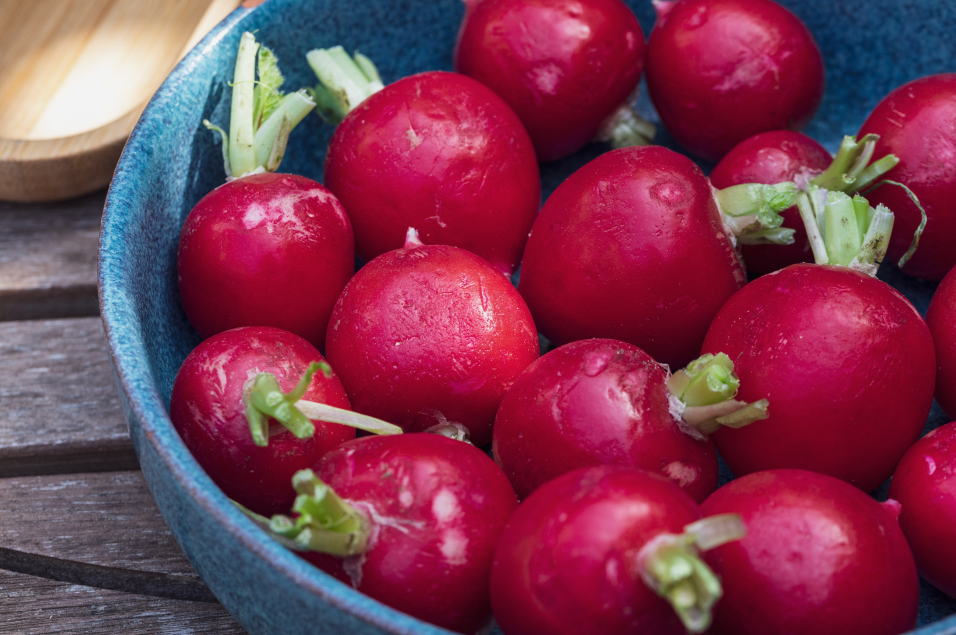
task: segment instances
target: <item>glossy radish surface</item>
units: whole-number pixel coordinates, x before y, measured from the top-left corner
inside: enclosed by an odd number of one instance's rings
[[[871,491],[887,479],[908,447],[918,438],[930,409],[935,378],[935,359],[930,331],[914,307],[895,290],[879,280],[845,267],[797,264],[751,282],[726,303],[714,319],[703,345],[703,352],[725,352],[733,361],[741,382],[740,399],[769,398],[769,419],[739,430],[720,430],[712,436],[727,465],[738,476],[772,468],[799,468],[827,474],[852,483],[864,491]]]
[[[448,244],[474,252],[492,263],[495,268],[510,275],[518,263],[540,203],[540,177],[531,141],[516,114],[493,91],[467,76],[445,72],[431,72],[405,77],[364,100],[341,121],[333,136],[325,159],[324,182],[344,204],[354,227],[357,253],[364,261],[403,246],[408,227],[416,228],[425,244]]]
[[[691,159],[661,147],[623,148],[606,153],[579,169],[557,188],[542,208],[527,244],[518,289],[529,305],[539,330],[550,340],[559,344],[595,337],[623,340],[640,348],[657,360],[677,369],[697,357],[707,329],[717,310],[745,283],[745,272],[726,233],[707,179]]]
[[[956,74],[949,73],[920,78],[895,89],[880,102],[861,127],[861,134],[880,134],[876,157],[892,153],[900,159],[899,165],[887,174],[887,178],[904,184],[912,190],[926,211],[928,220],[917,251],[902,268],[905,273],[929,280],[941,280],[956,263],[956,251],[951,247],[956,239],[956,119]],[[897,224],[888,254],[894,264],[907,251],[914,233],[923,218],[920,211],[900,187],[885,185],[867,195],[873,204],[881,203],[893,210],[897,218]]]
[[[581,633],[600,635],[635,633],[683,635],[688,632],[672,606],[647,584],[648,569],[657,558],[654,547],[663,544],[665,533],[674,536],[702,517],[700,508],[670,480],[641,470],[607,466],[579,469],[544,484],[522,503],[503,531],[495,555],[491,578],[491,599],[495,617],[505,635],[575,635]],[[701,566],[714,582],[712,570],[694,553],[682,561],[682,565]],[[698,632],[707,626],[701,622],[693,631]]]
[[[659,16],[649,37],[646,70],[649,93],[664,125],[679,143],[692,153],[709,161],[717,161],[737,144],[758,133],[779,129],[800,130],[811,120],[822,99],[825,81],[821,54],[806,26],[788,10],[771,0],[661,0],[654,2]]]
[[[469,444],[434,434],[412,434],[389,437],[365,437],[345,444],[323,457],[313,469],[317,476],[368,518],[371,527],[367,552],[344,559],[317,553],[300,554],[312,563],[369,596],[416,617],[460,633],[475,634],[490,620],[489,579],[495,545],[504,526],[518,504],[514,492],[502,472],[484,453]]]
[[[952,532],[956,519],[956,481],[953,477],[956,470],[956,423],[950,423],[932,431],[910,448],[899,463],[892,479],[889,496],[902,505],[899,521],[911,549],[921,576],[950,596],[956,596],[956,547],[952,539]]]
[[[813,139],[801,133],[787,130],[778,130],[758,134],[739,143],[724,156],[711,172],[710,179],[715,188],[721,189],[745,183],[757,183],[774,184],[793,180],[798,188],[802,188],[813,178],[824,172],[833,160],[828,151]],[[784,216],[783,226],[796,230],[793,245],[742,245],[741,249],[747,269],[754,274],[761,275],[801,262],[813,262],[813,256],[802,221],[795,205],[780,213]]]
[[[876,635],[896,635],[912,628],[916,624],[919,589],[913,558],[897,521],[900,506],[892,501],[879,503],[853,487],[830,477],[800,470],[771,470],[742,477],[720,488],[700,506],[705,514],[739,513],[748,532],[744,538],[719,547],[724,595],[717,607],[711,632],[717,635],[804,635],[843,635],[849,633]]]
[[[716,488],[718,473],[716,452],[712,442],[702,437],[695,438],[680,428],[669,404],[665,369],[637,347],[616,340],[592,339],[567,344],[548,353],[529,366],[518,378],[501,403],[494,426],[494,455],[513,485],[519,497],[523,498],[549,480],[578,468],[596,465],[618,465],[645,469],[670,479],[699,503]]]
[[[952,418],[956,413],[956,274],[947,274],[934,293],[926,315],[926,320],[932,335],[935,348],[937,368],[936,377],[935,398],[946,413]]]
[[[453,246],[429,245],[411,239],[403,248],[380,256],[361,269],[346,287],[334,309],[328,332],[327,355],[342,380],[355,410],[397,424],[410,432],[424,430],[444,420],[461,423],[468,428],[477,446],[490,442],[494,417],[503,396],[520,372],[539,356],[539,346],[533,320],[524,302],[507,278],[476,255]]]
[[[455,49],[455,70],[486,84],[512,107],[528,130],[540,161],[551,161],[567,156],[594,139],[603,122],[625,103],[638,84],[644,64],[644,36],[635,16],[621,0],[466,0],[466,11]]]
[[[268,173],[244,177],[222,185],[201,199],[186,218],[181,235],[177,262],[180,297],[188,320],[203,338],[234,328],[245,326],[272,326],[293,332],[320,348],[324,347],[326,327],[335,302],[354,270],[354,244],[351,224],[340,202],[323,186],[302,176]]]
[[[244,327],[223,332],[204,341],[187,356],[175,379],[170,402],[170,418],[186,446],[207,473],[229,498],[260,514],[287,512],[296,494],[290,484],[294,472],[310,467],[325,453],[355,436],[354,428],[315,421],[315,434],[309,439],[299,439],[278,424],[274,424],[266,448],[255,445],[246,416],[243,391],[247,382],[259,372],[273,373],[284,391],[291,391],[301,379],[310,363],[324,361],[317,349],[299,336],[272,327]],[[320,372],[313,375],[304,399],[349,409],[349,402],[338,378]]]

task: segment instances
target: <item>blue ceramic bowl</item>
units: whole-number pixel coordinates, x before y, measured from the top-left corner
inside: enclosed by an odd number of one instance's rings
[[[232,71],[241,32],[252,31],[278,54],[290,89],[316,83],[303,55],[308,49],[343,44],[348,50],[359,49],[376,61],[386,82],[423,70],[451,68],[452,49],[464,8],[461,0],[269,0],[255,9],[239,9],[218,26],[179,64],[153,98],[131,136],[116,171],[103,218],[99,275],[101,306],[119,390],[142,469],[166,521],[195,568],[232,615],[250,632],[272,635],[299,633],[447,633],[382,605],[336,581],[269,540],[226,499],[189,454],[171,424],[167,411],[173,379],[182,361],[199,340],[183,314],[177,290],[175,261],[180,229],[188,212],[203,195],[224,181],[220,142],[200,124],[205,117],[224,126],[228,121]],[[956,26],[956,4],[937,0],[873,0],[863,4],[841,0],[785,0],[786,4],[808,24],[822,49],[827,66],[827,92],[819,114],[806,131],[834,152],[843,134],[854,134],[870,109],[895,86],[922,75],[956,70],[956,46],[950,34]],[[311,115],[294,133],[281,169],[318,179],[332,129]],[[608,148],[593,145],[574,156],[543,168],[545,194],[576,168]],[[919,622],[926,625],[956,611],[954,603],[925,584]],[[886,274],[924,312],[933,289],[888,269]],[[647,34],[655,19],[649,0],[630,1]],[[956,618],[950,618],[918,632],[924,634],[956,633]],[[657,119],[646,99],[640,103],[646,117]],[[928,425],[940,425],[943,417],[937,407]],[[673,145],[664,131],[660,141]]]

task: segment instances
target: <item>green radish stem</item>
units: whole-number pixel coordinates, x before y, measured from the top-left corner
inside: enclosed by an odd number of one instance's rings
[[[925,228],[927,221],[927,213],[912,190],[900,182],[885,179],[873,185],[863,193],[865,195],[880,187],[885,184],[893,185],[902,188],[911,200],[921,212],[921,221],[914,235],[910,246],[906,253],[898,261],[897,266],[901,268],[906,264],[913,255],[918,247],[920,238]]]
[[[616,149],[628,147],[651,145],[656,135],[656,127],[637,112],[635,103],[637,98],[636,90],[627,103],[623,104],[603,122],[594,140],[598,142],[610,142],[611,146]]]
[[[781,227],[783,220],[781,212],[794,205],[797,189],[794,183],[789,182],[770,185],[758,184],[741,184],[718,190],[714,192],[724,222],[741,244],[793,244],[794,230]]]
[[[304,89],[284,96],[280,90],[284,80],[272,50],[258,44],[251,33],[246,32],[241,36],[233,80],[229,133],[206,120],[202,121],[208,129],[219,134],[222,140],[225,171],[229,180],[246,175],[277,170],[282,161],[290,132],[316,104]],[[255,75],[258,61],[258,81]]]
[[[699,552],[711,549],[731,541],[745,537],[746,531],[740,516],[736,514],[724,514],[706,518],[686,526],[683,534],[663,534],[650,541],[637,555],[639,571],[645,584],[670,603],[689,633],[702,633],[711,625],[713,606],[722,595],[722,588],[719,579],[700,557]]]
[[[706,354],[690,363],[685,369],[679,370],[668,378],[667,387],[671,396],[672,414],[699,436],[713,433],[722,426],[740,428],[755,421],[768,418],[768,400],[764,399],[749,404],[734,399],[739,389],[739,377],[733,372],[734,364],[726,354],[720,353],[716,355]]]
[[[325,404],[302,400],[315,372],[320,370],[329,377],[332,371],[326,362],[312,362],[292,392],[284,393],[272,373],[265,372],[256,374],[243,386],[243,400],[246,416],[254,443],[262,448],[268,445],[270,419],[274,419],[298,438],[310,438],[314,435],[315,427],[311,420],[320,420],[347,426],[378,434],[402,434],[402,428],[389,423],[348,410],[338,408]]]
[[[327,122],[337,124],[352,110],[368,97],[382,89],[384,85],[375,66],[370,59],[357,52],[351,58],[340,45],[327,49],[315,49],[306,54],[307,60],[320,82],[310,91],[318,106],[317,113]]]
[[[271,519],[257,514],[236,503],[240,510],[281,544],[295,551],[315,551],[341,557],[347,557],[364,553],[368,548],[371,525],[367,517],[342,499],[309,469],[298,471],[293,477],[293,486],[297,494],[292,510],[296,515],[295,519],[284,515],[274,515]]]

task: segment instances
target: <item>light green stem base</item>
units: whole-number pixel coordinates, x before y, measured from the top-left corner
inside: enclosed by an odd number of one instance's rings
[[[706,354],[669,377],[667,383],[668,390],[680,404],[674,414],[692,429],[704,435],[711,434],[723,426],[738,428],[769,417],[768,411],[769,402],[765,399],[749,404],[734,399],[738,391],[740,382],[731,359],[722,352],[716,355]]]
[[[371,60],[357,52],[351,58],[340,45],[327,49],[315,49],[306,54],[307,61],[320,81],[311,91],[319,107],[317,112],[327,122],[337,124],[350,112],[364,100],[384,87],[378,72]]]

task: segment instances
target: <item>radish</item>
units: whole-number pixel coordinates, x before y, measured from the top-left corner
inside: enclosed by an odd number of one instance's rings
[[[788,10],[771,0],[654,0],[658,18],[648,40],[647,80],[649,93],[664,125],[679,143],[692,153],[709,161],[717,161],[737,144],[758,133],[780,129],[800,130],[811,120],[821,102],[825,82],[822,56],[807,27]]]
[[[399,425],[408,432],[421,431],[447,419],[466,426],[478,446],[490,442],[492,424],[501,399],[520,372],[539,356],[539,346],[532,316],[510,281],[478,256],[453,246],[423,245],[411,228],[405,246],[376,258],[360,270],[347,285],[335,307],[328,329],[327,356],[339,375],[355,410]]]
[[[369,60],[357,55],[361,67],[339,48],[309,52],[309,61],[322,81],[316,96],[329,117],[344,116],[333,136],[325,160],[324,182],[345,206],[354,227],[357,253],[365,261],[402,246],[407,228],[415,227],[426,244],[447,244],[466,249],[490,261],[495,268],[509,276],[517,265],[540,202],[540,180],[533,146],[519,119],[497,95],[477,81],[455,73],[429,72],[404,78],[380,90],[381,83]],[[343,99],[326,108],[333,95]]]
[[[906,449],[917,439],[930,411],[935,375],[935,358],[931,333],[915,308],[897,291],[873,277],[889,243],[894,215],[882,206],[872,209],[865,199],[810,186],[796,197],[817,262],[831,265],[797,264],[752,282],[730,299],[715,317],[704,342],[703,352],[725,352],[733,361],[741,382],[740,399],[767,398],[774,404],[773,413],[758,426],[716,432],[712,438],[731,470],[738,475],[774,468],[800,468],[832,475],[870,492],[888,478]]]
[[[628,7],[620,0],[466,0],[466,11],[456,43],[454,61],[456,70],[485,84],[513,108],[529,132],[539,160],[545,162],[563,158],[598,137],[619,147],[650,143],[655,131],[652,125],[640,118],[629,101],[638,84],[644,63],[644,37],[640,25]]]
[[[414,434],[391,437],[370,437],[353,440],[326,454],[312,469],[296,473],[293,484],[299,495],[294,504],[295,519],[277,515],[270,520],[252,515],[257,522],[308,561],[378,601],[423,620],[460,633],[474,634],[490,622],[489,577],[496,541],[518,502],[508,481],[490,458],[469,444],[432,434]]]
[[[950,271],[939,285],[932,298],[926,316],[926,320],[933,338],[937,363],[935,397],[945,412],[952,418],[956,415],[956,276]]]
[[[705,515],[739,513],[747,529],[746,537],[719,547],[724,596],[716,610],[710,633],[717,635],[748,635],[785,634],[844,635],[848,633],[896,635],[912,628],[916,623],[919,594],[918,579],[912,556],[897,521],[900,507],[893,499],[881,504],[837,479],[800,470],[773,470],[742,477],[720,488],[700,506]]]
[[[900,164],[890,175],[892,179],[909,187],[921,205],[912,200],[901,188],[883,187],[867,195],[873,202],[886,205],[897,213],[898,233],[890,244],[889,255],[907,274],[933,281],[941,280],[956,263],[956,253],[951,246],[956,237],[956,213],[952,204],[956,196],[956,74],[950,73],[920,78],[895,89],[880,102],[861,127],[860,134],[878,134],[881,138],[878,156],[891,153],[899,157]],[[908,237],[915,232],[919,233],[925,225],[926,233],[921,239],[919,253],[908,259]]]
[[[186,357],[174,381],[170,404],[170,417],[183,442],[210,477],[228,497],[259,513],[270,514],[289,509],[295,494],[288,484],[294,472],[310,466],[329,450],[356,436],[351,426],[382,433],[401,432],[393,427],[344,410],[350,407],[343,387],[317,350],[305,340],[289,332],[269,327],[246,327],[226,331],[204,341]],[[313,424],[309,418],[322,420]]]
[[[889,493],[890,498],[897,500],[902,506],[899,522],[911,549],[920,573],[924,578],[951,597],[956,597],[956,549],[952,537],[952,529],[956,520],[956,481],[952,478],[956,469],[956,423],[950,423],[930,432],[909,449],[901,460],[893,476]]]
[[[180,295],[187,318],[202,338],[241,326],[272,326],[296,333],[318,348],[324,347],[326,329],[334,304],[354,270],[354,245],[351,224],[342,206],[324,186],[302,176],[278,174],[257,174],[229,182],[206,195],[189,213],[182,230],[177,261]]]
[[[672,376],[642,350],[621,341],[594,339],[564,345],[544,355],[524,370],[506,394],[496,416],[493,441],[494,455],[522,500],[542,484],[573,469],[595,465],[619,465],[645,469],[671,479],[699,503],[717,487],[718,467],[714,445],[704,436],[723,423],[737,427],[768,416],[766,399],[750,406],[734,400],[739,384],[729,359],[722,355],[702,357]]]
[[[721,595],[721,583],[712,570],[714,557],[701,558],[698,552],[741,537],[745,532],[737,516],[723,516],[701,520],[701,509],[672,482],[648,472],[620,467],[593,467],[572,471],[542,486],[523,502],[506,526],[498,543],[491,575],[491,599],[495,617],[505,635],[611,635],[637,633],[653,635],[697,633],[707,630],[712,606]]]
[[[734,228],[740,242],[781,241],[792,240],[793,231],[779,228],[782,218],[775,213],[793,205],[795,189],[792,183],[776,186],[739,185],[714,194],[706,177],[690,159],[659,146],[617,149],[596,158],[571,175],[548,199],[534,225],[525,253],[518,289],[530,308],[540,332],[557,344],[595,337],[619,339],[637,346],[659,361],[679,368],[698,356],[706,330],[717,311],[745,282],[745,275],[727,228]]]
[[[354,245],[352,227],[341,204],[322,185],[301,176],[270,174],[281,162],[289,132],[315,105],[303,91],[282,97],[278,90],[283,81],[273,54],[257,44],[251,34],[245,33],[241,39],[234,80],[230,135],[206,121],[206,125],[222,134],[227,182],[201,199],[186,218],[181,235],[177,263],[180,295],[187,318],[203,339],[233,328],[245,326],[272,326],[296,333],[322,349],[331,308],[354,269]],[[254,82],[257,50],[259,79]]]

